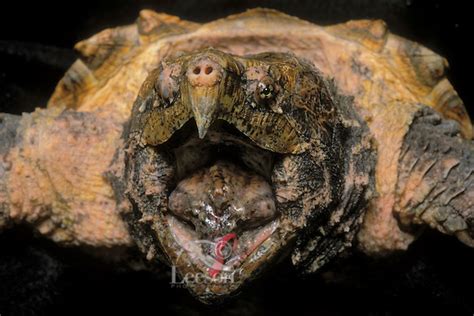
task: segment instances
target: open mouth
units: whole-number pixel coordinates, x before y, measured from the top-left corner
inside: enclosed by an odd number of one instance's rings
[[[148,259],[165,261],[180,275],[187,288],[204,302],[211,302],[238,292],[243,286],[263,272],[270,265],[291,256],[292,263],[313,272],[350,246],[364,210],[372,194],[372,173],[375,161],[373,145],[365,126],[346,101],[337,106],[339,99],[315,69],[292,54],[269,53],[240,57],[209,48],[164,61],[145,80],[134,104],[128,132],[128,142],[123,155],[125,188],[118,187],[128,198],[123,211],[138,246]],[[239,278],[229,283],[218,283],[218,275],[225,277],[238,270]],[[194,280],[189,281],[188,275],[195,275]]]
[[[260,148],[230,124],[219,120],[213,123],[205,137],[201,139],[196,132],[195,123],[191,120],[162,145],[164,150],[174,155],[176,174],[176,185],[169,194],[168,211],[165,217],[172,237],[182,252],[186,253],[189,261],[199,270],[212,279],[224,272],[232,272],[265,255],[265,250],[269,249],[270,237],[279,226],[279,216],[271,180],[274,163],[279,158],[277,154]]]
[[[285,54],[238,57],[208,48],[161,62],[159,67],[150,73],[141,88],[134,105],[128,133],[126,160],[127,194],[132,207],[129,217],[139,246],[150,260],[159,259],[171,265],[182,278],[188,289],[204,301],[213,301],[236,292],[245,284],[259,275],[269,265],[286,257],[297,237],[299,229],[304,226],[309,207],[327,199],[307,195],[309,190],[316,191],[323,179],[322,166],[314,160],[325,157],[318,149],[314,157],[308,153],[320,139],[316,137],[323,121],[313,109],[313,100],[319,100],[317,85],[305,92],[303,98],[299,92],[304,80],[314,80],[311,69],[296,61],[294,56]],[[218,283],[232,272],[238,272],[239,277],[230,283]],[[187,275],[200,276],[189,283]],[[329,114],[331,119],[335,112],[331,110]],[[201,276],[207,277],[201,282]]]

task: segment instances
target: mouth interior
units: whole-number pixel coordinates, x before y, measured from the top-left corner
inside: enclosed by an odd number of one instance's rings
[[[176,165],[176,186],[170,194],[169,212],[166,216],[169,228],[174,239],[195,265],[213,277],[223,271],[239,266],[249,257],[258,256],[258,248],[272,235],[279,223],[271,180],[272,169],[277,155],[259,147],[227,122],[221,121],[214,122],[204,139],[199,138],[192,119],[162,146],[175,157]]]
[[[212,166],[218,161],[226,161],[234,164],[247,171],[253,172],[262,176],[270,182],[274,162],[278,155],[274,153],[259,147],[251,140],[232,125],[222,120],[215,121],[211,126],[203,139],[199,139],[194,120],[190,120],[165,143],[163,145],[167,151],[173,153],[176,163],[177,173],[176,180],[179,181],[187,177],[193,172],[199,168]]]
[[[202,271],[214,277],[221,271],[228,272],[232,272],[250,257],[256,260],[260,255],[258,252],[259,247],[266,242],[278,226],[279,222],[277,218],[262,226],[249,230],[243,232],[230,242],[222,243],[228,234],[222,236],[211,240],[202,238],[192,229],[173,215],[167,215],[168,224],[171,232],[175,240],[188,255],[190,261]],[[219,249],[221,244],[225,245],[219,254]]]

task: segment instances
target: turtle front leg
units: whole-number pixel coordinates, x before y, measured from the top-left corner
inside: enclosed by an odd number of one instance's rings
[[[87,246],[95,248],[130,247],[132,243],[127,229],[118,212],[112,188],[104,176],[121,142],[122,124],[112,114],[104,112],[84,113],[74,111],[57,109],[37,109],[34,113],[19,116],[0,114],[0,229],[25,222],[41,234],[63,245],[76,246]]]
[[[454,235],[465,244],[474,248],[474,141],[461,138],[459,127],[454,121],[444,120],[435,112],[428,108],[423,108],[415,117],[404,140],[400,157],[395,208],[395,215],[399,220],[402,227],[411,228],[417,225],[425,224],[446,234]]]

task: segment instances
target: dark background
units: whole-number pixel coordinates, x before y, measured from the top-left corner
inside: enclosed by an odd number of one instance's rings
[[[206,307],[196,302],[182,289],[171,289],[167,277],[161,280],[145,272],[131,272],[101,263],[73,249],[59,249],[48,240],[34,239],[28,229],[24,228],[0,235],[0,315],[16,314],[94,314],[98,312],[123,314],[151,312],[155,314],[180,313],[190,315],[225,312],[231,314],[289,313],[331,315],[362,314],[366,315],[431,314],[472,315],[474,311],[474,252],[451,238],[428,232],[405,253],[384,259],[376,260],[356,256],[331,266],[340,281],[328,283],[319,276],[299,278],[288,264],[283,263],[247,289],[239,298],[219,307]],[[468,1],[365,0],[355,1],[227,1],[207,0],[175,1],[165,0],[67,1],[57,2],[16,0],[0,2],[0,112],[17,113],[28,112],[39,106],[44,106],[55,85],[75,58],[72,48],[74,43],[108,27],[133,23],[140,9],[148,8],[176,15],[196,22],[205,22],[253,7],[269,7],[321,24],[331,24],[359,18],[379,18],[385,20],[392,32],[419,42],[447,58],[451,66],[449,77],[472,116],[473,90],[470,86],[473,67],[471,43],[472,39],[472,12]]]

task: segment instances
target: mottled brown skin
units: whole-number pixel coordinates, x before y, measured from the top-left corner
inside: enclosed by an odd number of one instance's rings
[[[207,303],[229,297],[262,272],[268,264],[288,256],[301,272],[314,272],[344,252],[358,249],[370,255],[382,255],[407,248],[425,225],[454,236],[470,246],[474,246],[472,171],[474,167],[471,122],[460,99],[445,76],[446,60],[422,46],[389,33],[383,21],[353,21],[324,28],[271,10],[258,9],[202,25],[146,10],[141,12],[136,24],[104,31],[76,45],[80,57],[63,77],[45,109],[20,117],[2,115],[0,124],[0,230],[25,221],[42,234],[64,245],[107,250],[138,248],[152,265],[173,264],[181,275],[210,271],[193,257],[200,250],[186,249],[181,242],[190,238],[214,237],[237,231],[242,244],[241,259],[234,268],[242,269],[233,284],[218,284],[211,279],[186,285],[198,298]],[[207,188],[218,189],[221,182],[231,188],[221,204],[234,206],[253,197],[274,203],[276,213],[246,212],[212,228],[183,209],[200,201],[211,208],[201,208],[204,220],[216,211],[216,197],[198,194]],[[250,181],[253,185],[236,190],[240,181]],[[192,185],[198,178],[209,185]],[[193,222],[197,229],[189,229],[185,221]],[[269,186],[275,196],[267,197]],[[218,214],[231,214],[221,208]]]
[[[150,260],[166,258],[183,275],[208,271],[193,259],[193,251],[182,252],[179,239],[174,237],[180,229],[170,226],[170,216],[169,197],[174,195],[174,185],[179,179],[175,162],[181,159],[179,149],[195,139],[204,147],[209,142],[222,152],[229,149],[242,166],[245,155],[239,152],[242,144],[273,153],[267,181],[271,181],[278,217],[273,221],[271,234],[235,267],[242,269],[235,283],[226,284],[210,281],[188,284],[188,288],[203,301],[211,302],[234,293],[245,283],[255,277],[262,268],[289,251],[288,246],[297,243],[293,252],[293,262],[303,270],[315,270],[349,247],[362,218],[361,214],[372,193],[373,179],[374,153],[366,126],[356,115],[348,100],[337,95],[331,83],[327,82],[314,67],[290,54],[266,53],[243,58],[208,49],[163,63],[174,69],[183,67],[175,73],[176,89],[171,102],[159,94],[164,80],[152,72],[145,82],[133,107],[122,175],[113,181],[126,184],[125,190],[117,190],[119,197],[127,196],[132,205],[122,210],[137,244]],[[216,91],[211,93],[205,108],[196,109],[192,99],[202,97],[201,84],[190,84],[190,80],[201,81],[189,73],[204,61],[221,72]],[[198,118],[186,128],[181,126],[187,121],[174,120],[183,117],[180,113],[193,114],[194,119],[212,112],[210,129],[222,136],[225,141],[201,133]],[[255,67],[260,69],[266,82],[271,81],[279,92],[263,101],[255,93],[261,78],[255,78]],[[203,239],[210,233],[199,228],[188,234],[197,233],[197,239]],[[202,154],[202,165],[214,164],[214,157]],[[232,231],[239,232],[248,229],[247,223],[242,220]],[[177,130],[171,139],[162,134],[162,129]],[[225,227],[214,232],[218,237],[229,233]],[[210,74],[202,73],[202,80],[207,80]],[[266,225],[258,229],[265,232]]]
[[[48,111],[37,111],[31,114],[25,114],[14,126],[14,135],[10,135],[11,147],[1,153],[3,174],[2,180],[5,184],[2,201],[8,213],[8,222],[30,224],[40,233],[61,244],[111,248],[118,247],[129,247],[132,243],[128,232],[117,212],[113,192],[102,174],[108,167],[117,147],[121,144],[119,139],[122,127],[110,113],[84,113],[72,111],[62,111],[57,109]],[[8,123],[8,119],[2,119]]]
[[[98,50],[97,42],[106,36],[109,50],[95,55],[93,67],[87,67],[90,57],[78,60],[61,82],[50,101],[50,106],[66,106],[87,111],[113,104],[113,110],[127,119],[136,94],[147,73],[158,67],[161,59],[165,56],[212,46],[228,52],[240,55],[269,51],[290,51],[311,61],[326,75],[334,78],[341,93],[354,96],[354,107],[367,123],[378,145],[378,157],[376,177],[378,196],[371,205],[364,225],[367,238],[371,240],[371,246],[365,248],[367,252],[376,253],[405,249],[414,239],[413,235],[400,230],[392,212],[395,207],[398,160],[402,143],[419,103],[434,108],[446,118],[454,119],[460,123],[463,136],[469,140],[472,136],[472,125],[462,102],[446,78],[447,61],[425,47],[389,33],[383,21],[355,21],[328,27],[322,27],[270,10],[255,10],[200,26],[165,15],[143,11],[135,26],[111,29],[78,44],[79,52]],[[372,235],[376,226],[380,234]],[[114,77],[110,80],[104,80],[112,73]],[[126,65],[120,60],[127,60]],[[143,26],[154,25],[149,28]]]
[[[442,120],[439,114],[425,107],[416,115],[403,144],[397,186],[398,201],[395,213],[401,224],[407,226],[426,224],[444,233],[456,235],[461,241],[474,248],[474,235],[471,228],[474,221],[474,189],[473,172],[474,158],[472,154],[474,149],[474,142],[465,142],[459,136],[460,131],[458,125],[451,121]]]

